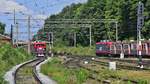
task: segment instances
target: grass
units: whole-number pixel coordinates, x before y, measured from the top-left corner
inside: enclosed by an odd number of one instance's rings
[[[91,75],[102,81],[106,80],[110,80],[111,82],[111,84],[132,84],[131,81],[137,81],[138,83],[139,84],[150,84],[150,71],[141,70],[135,71],[137,70],[122,70],[124,69],[113,71],[115,70],[109,70],[108,67],[97,64],[93,66],[93,64],[85,64],[81,65],[87,68],[95,71],[99,73],[93,74],[91,71],[90,75]],[[125,81],[123,80],[128,79],[128,81]]]
[[[118,74],[120,74],[118,75],[124,78],[126,78],[137,81],[141,84],[149,84],[150,82],[150,71],[133,71],[125,70],[121,70],[116,73]]]
[[[48,63],[43,65],[41,70],[43,74],[44,73],[46,75],[50,76],[53,80],[57,81],[58,84],[82,84],[87,78],[89,74],[87,70],[83,69],[71,69],[65,68],[65,67],[62,63],[61,65],[61,61],[59,59],[55,58],[53,59],[49,62]]]
[[[0,84],[5,84],[6,83],[3,78],[4,74],[10,69],[14,66],[18,64],[28,60],[34,57],[33,56],[26,54],[28,53],[23,50],[24,49],[19,48],[21,49],[13,48],[12,47],[10,44],[4,44],[2,45],[1,43],[0,48],[0,62],[1,66],[0,71]]]
[[[71,69],[65,68],[66,67],[62,64],[61,59],[57,58],[54,58],[46,64],[45,63],[42,67],[42,73],[44,73],[44,74],[49,76],[50,77],[54,80],[58,82],[58,84],[81,84],[85,82],[86,81],[87,83],[87,77],[88,79],[89,75],[91,75],[102,81],[106,80],[110,80],[111,82],[111,84],[132,84],[132,82],[129,80],[135,81],[139,82],[137,83],[140,84],[150,84],[150,71],[146,71],[140,70],[142,71],[126,70],[119,70],[113,71],[115,70],[109,70],[108,67],[103,66],[99,65],[93,66],[86,64],[85,67],[89,67],[87,68],[98,71],[100,73],[94,73],[86,70],[82,68],[75,69]],[[124,79],[128,79],[129,81],[124,81]]]
[[[77,47],[54,47],[52,50],[55,52],[65,52],[70,53],[74,55],[84,55],[95,56],[95,47],[93,46],[89,47],[85,47],[79,46]]]

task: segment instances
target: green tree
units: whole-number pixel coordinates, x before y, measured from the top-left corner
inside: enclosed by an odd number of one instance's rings
[[[5,30],[5,24],[4,24],[0,22],[0,34],[4,34]]]
[[[59,25],[53,25],[49,23],[50,20],[61,19],[116,19],[118,22],[118,30],[119,40],[134,39],[136,39],[137,31],[137,6],[139,1],[141,1],[144,3],[145,9],[144,14],[146,18],[145,19],[144,27],[142,29],[142,38],[144,38],[149,39],[150,37],[150,13],[150,1],[148,0],[88,0],[87,3],[79,4],[73,4],[69,6],[66,6],[60,13],[53,15],[52,15],[48,18],[45,21],[44,31],[48,32],[49,31],[55,32],[54,33],[54,37],[56,38],[63,43],[63,41],[71,40],[68,42],[72,42],[73,39],[68,39],[72,37],[72,36],[66,34],[66,33],[71,32],[76,32],[77,34],[77,43],[83,45],[88,45],[89,40],[89,36],[87,36],[89,30],[85,28],[79,28],[75,30],[71,28],[68,24],[60,25],[60,27],[66,26],[65,27],[69,26],[67,27],[69,28],[59,29],[58,30]],[[94,41],[92,42],[97,42],[101,40],[110,40],[115,41],[115,23],[111,23],[108,21],[104,21],[106,22],[101,22],[93,23],[92,26],[92,38]]]

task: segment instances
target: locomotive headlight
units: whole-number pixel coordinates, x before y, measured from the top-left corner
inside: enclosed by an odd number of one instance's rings
[[[41,47],[38,49],[43,49]]]

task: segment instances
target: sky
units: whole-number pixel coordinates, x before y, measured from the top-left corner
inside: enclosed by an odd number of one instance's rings
[[[57,13],[61,12],[61,11],[65,6],[70,5],[73,3],[84,3],[88,1],[86,0],[0,0],[0,22],[1,22],[7,25],[6,26],[5,32],[9,34],[10,33],[11,23],[13,26],[14,22],[14,19],[13,21],[14,15],[14,9],[15,11],[16,22],[18,23],[19,31],[18,35],[19,40],[26,40],[27,38],[27,19],[30,14],[31,18],[32,19],[42,19],[40,20],[31,20],[31,29],[32,36],[42,27],[44,23],[44,19],[45,19],[49,16],[53,14],[57,14]],[[14,34],[16,34],[16,31],[14,27]],[[25,19],[23,20],[18,20],[20,19]],[[32,28],[33,27],[38,27],[36,28]]]

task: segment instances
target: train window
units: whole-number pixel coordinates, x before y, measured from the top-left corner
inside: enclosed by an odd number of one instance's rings
[[[96,46],[96,50],[105,51],[109,50],[109,46],[106,44],[97,44]]]
[[[121,45],[119,44],[120,45],[116,45],[116,49],[120,50],[121,49]]]
[[[102,47],[99,47],[99,50],[102,51]]]
[[[148,48],[150,48],[150,43],[147,43]]]
[[[150,43],[148,43],[148,47],[150,48]]]
[[[128,45],[124,45],[124,48],[128,48]]]
[[[111,50],[114,50],[115,48],[115,46],[113,44],[111,47]]]
[[[40,47],[46,46],[43,44],[38,44],[35,46]]]
[[[145,44],[142,44],[142,50],[145,50]]]
[[[132,50],[136,50],[137,49],[137,45],[135,44],[131,44],[131,48]]]
[[[124,47],[124,49],[128,49],[128,45],[126,44],[122,47]]]

